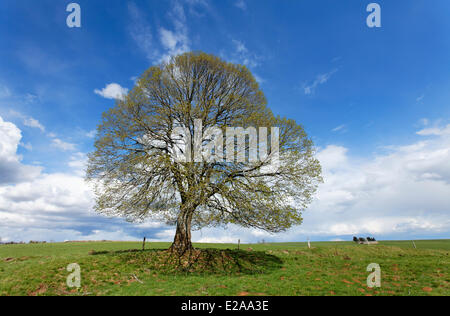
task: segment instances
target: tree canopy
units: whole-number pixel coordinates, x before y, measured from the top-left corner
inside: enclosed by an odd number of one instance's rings
[[[280,232],[302,222],[301,212],[307,208],[321,178],[321,166],[314,156],[314,146],[302,127],[293,120],[275,116],[267,106],[266,98],[249,70],[244,66],[226,62],[217,57],[203,53],[187,53],[174,57],[168,62],[153,66],[143,73],[132,90],[105,113],[98,129],[94,152],[90,154],[86,178],[96,184],[96,210],[107,215],[124,217],[131,222],[151,218],[178,226],[172,249],[182,254],[191,249],[191,230],[208,226],[234,224],[262,229],[271,232]]]

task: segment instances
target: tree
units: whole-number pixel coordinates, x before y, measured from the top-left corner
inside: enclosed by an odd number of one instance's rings
[[[121,216],[130,221],[141,221],[149,217],[176,226],[176,234],[170,250],[182,255],[192,249],[191,230],[209,226],[233,224],[256,228],[271,232],[280,232],[302,222],[301,212],[308,206],[321,178],[320,164],[314,157],[314,146],[302,127],[293,120],[274,116],[266,104],[266,98],[248,69],[244,66],[228,63],[214,56],[203,53],[186,53],[172,58],[169,62],[151,67],[142,75],[133,89],[111,109],[105,113],[98,129],[94,152],[89,155],[87,179],[95,184],[96,200],[95,211],[112,216]],[[260,149],[259,154],[254,152],[255,146]],[[255,133],[257,127],[260,132],[259,137]]]

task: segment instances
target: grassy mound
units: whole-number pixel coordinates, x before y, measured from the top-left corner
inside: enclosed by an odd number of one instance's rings
[[[136,250],[128,251],[121,251],[109,253],[105,252],[91,253],[93,255],[105,255],[114,257],[122,263],[127,265],[143,267],[162,274],[174,274],[219,275],[242,274],[260,274],[281,268],[283,263],[278,257],[261,251],[244,251],[225,249],[197,249],[180,257],[174,253],[164,250],[154,250],[140,251]]]

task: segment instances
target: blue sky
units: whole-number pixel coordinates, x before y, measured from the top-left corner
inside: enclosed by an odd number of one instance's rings
[[[211,0],[125,1],[78,0],[81,10],[82,28],[68,28],[66,7],[71,1],[39,0],[3,0],[0,4],[0,128],[0,196],[0,237],[6,240],[112,238],[123,239],[140,238],[144,233],[156,240],[171,240],[172,229],[155,223],[134,225],[98,216],[92,212],[92,197],[82,179],[82,169],[86,154],[92,150],[93,134],[103,112],[114,105],[114,97],[132,88],[135,78],[150,66],[174,54],[192,50],[200,50],[220,56],[226,60],[247,65],[258,80],[272,110],[277,114],[295,119],[302,124],[315,143],[324,168],[325,183],[319,190],[317,199],[306,213],[304,225],[282,235],[269,235],[256,231],[231,227],[227,230],[206,230],[195,234],[195,240],[212,241],[248,240],[303,240],[308,237],[318,240],[344,239],[353,234],[371,234],[381,238],[450,238],[450,130],[449,125],[450,71],[450,3],[445,0],[428,1],[416,0],[380,1],[382,28],[368,28],[366,6],[372,1],[240,0],[215,1]]]

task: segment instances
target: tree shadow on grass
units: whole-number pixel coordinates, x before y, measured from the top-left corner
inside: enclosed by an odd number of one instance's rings
[[[121,263],[147,269],[164,274],[214,275],[264,274],[276,270],[281,269],[283,262],[279,257],[262,251],[249,251],[225,249],[196,249],[189,253],[181,257],[166,250],[157,249],[141,250],[125,250],[110,252],[104,251],[100,252],[90,253],[92,255],[105,255],[112,256],[120,260]]]

